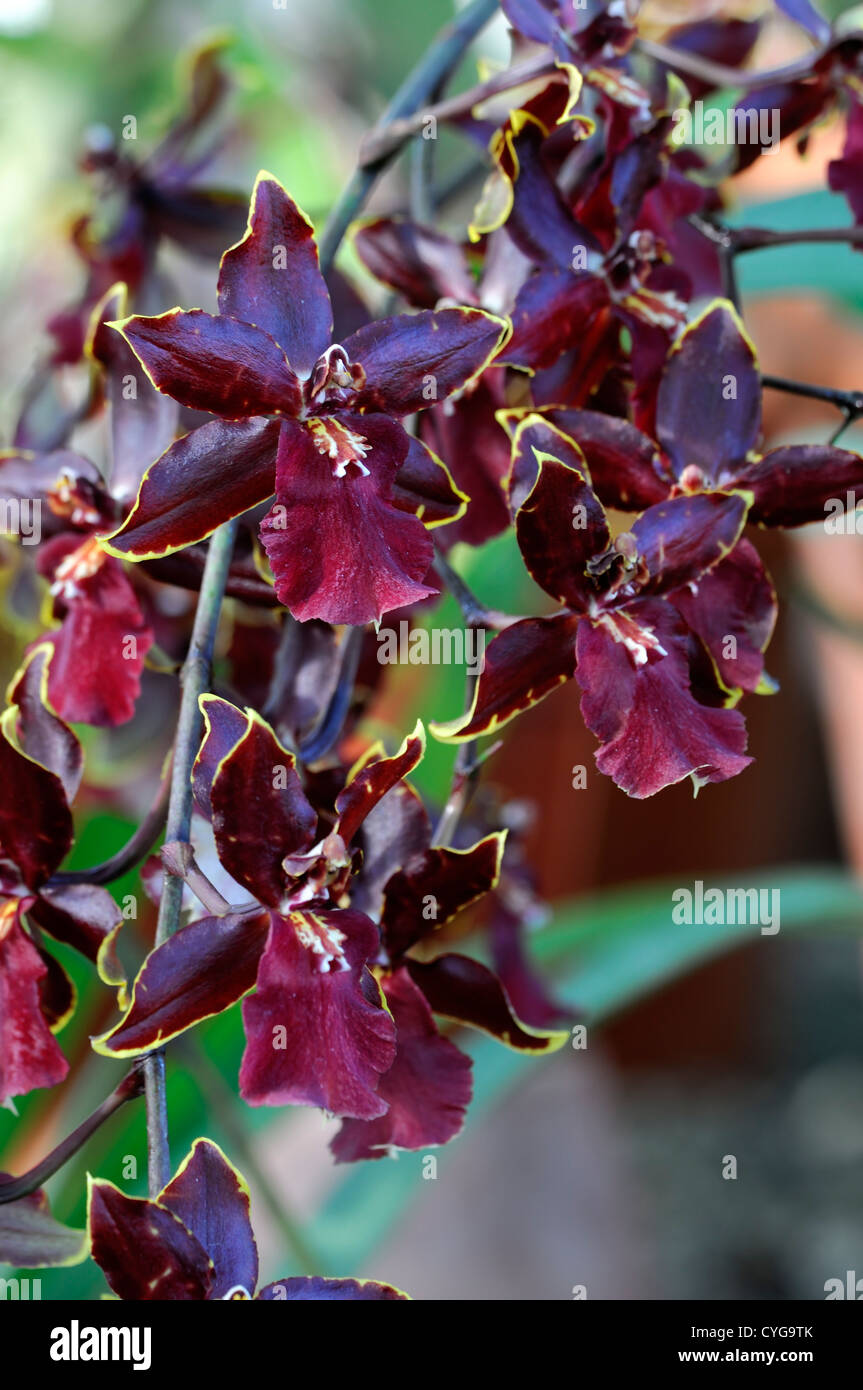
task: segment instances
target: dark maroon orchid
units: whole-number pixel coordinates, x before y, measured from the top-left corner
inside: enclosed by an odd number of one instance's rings
[[[98,965],[104,982],[121,986],[125,979],[114,954],[114,939],[122,919],[112,897],[105,889],[88,884],[52,886],[50,880],[74,842],[70,807],[83,773],[83,755],[74,734],[45,703],[51,649],[44,645],[34,651],[14,683],[0,729],[0,768],[4,792],[0,826],[0,1101],[62,1081],[69,1067],[53,1035],[68,1021],[75,1003],[75,990],[62,965],[43,948],[38,929],[75,948]]]
[[[518,1025],[498,980],[483,966],[462,956],[445,956],[423,966],[407,957],[411,948],[495,885],[503,838],[493,834],[465,851],[430,847],[427,825],[411,833],[410,853],[404,835],[393,832],[392,818],[414,820],[412,794],[403,780],[423,755],[423,735],[420,727],[391,759],[376,748],[354,769],[336,800],[337,820],[327,832],[305,796],[292,758],[258,716],[209,696],[204,705],[208,728],[195,769],[198,803],[211,814],[218,855],[238,890],[253,894],[254,902],[190,923],[149,956],[136,980],[130,1008],[119,1024],[94,1045],[106,1055],[134,1057],[256,990],[243,1004],[247,1044],[240,1072],[240,1092],[251,1104],[308,1104],[345,1118],[346,1126],[333,1144],[338,1158],[379,1157],[392,1150],[446,1142],[460,1129],[470,1095],[469,1060],[436,1032],[432,1010],[496,1033],[514,1045],[543,1052],[567,1036],[536,1032]],[[384,815],[389,827],[384,852],[372,856],[364,882],[354,841],[368,831],[374,841],[377,818]]]
[[[558,451],[576,455],[571,463],[533,449],[534,481],[516,515],[517,535],[527,566],[541,587],[566,608],[552,617],[524,619],[501,633],[489,647],[471,713],[452,723],[434,727],[439,737],[465,739],[492,731],[575,674],[582,689],[582,714],[602,744],[596,764],[630,795],[643,798],[690,775],[696,786],[734,776],[746,766],[744,722],[737,711],[702,704],[693,688],[690,658],[691,632],[672,600],[675,593],[688,587],[690,592],[736,548],[745,521],[749,499],[744,494],[719,491],[674,499],[648,508],[627,531],[612,538],[604,508],[587,482],[583,457],[561,438]]]
[[[863,459],[856,453],[829,445],[788,445],[758,453],[761,430],[761,382],[755,349],[732,304],[719,300],[706,308],[685,330],[670,353],[660,381],[656,415],[657,443],[626,421],[594,412],[556,408],[506,410],[501,417],[514,437],[512,481],[517,490],[519,475],[531,476],[530,447],[543,439],[540,421],[563,434],[582,451],[593,486],[605,506],[634,512],[671,496],[714,490],[742,489],[753,494],[748,519],[761,526],[794,526],[825,519],[832,500],[863,499]]]
[[[419,453],[433,471],[423,445],[407,436],[400,419],[469,385],[496,355],[509,331],[502,320],[476,309],[447,309],[380,321],[333,345],[331,301],[319,267],[311,226],[272,176],[261,174],[253,193],[247,237],[223,257],[219,282],[220,316],[177,310],[152,319],[133,317],[118,325],[158,387],[186,405],[221,417],[179,440],[147,471],[134,510],[108,543],[112,553],[135,559],[159,557],[203,538],[224,521],[264,501],[275,491],[275,503],[261,524],[261,539],[274,572],[277,596],[297,618],[360,624],[434,592],[423,581],[432,558],[432,542],[411,504],[394,495],[400,469]]]
[[[113,1293],[123,1301],[191,1301],[238,1300],[293,1301],[406,1300],[409,1296],[391,1286],[368,1280],[323,1278],[314,1276],[284,1278],[258,1289],[258,1252],[250,1218],[249,1187],[216,1144],[207,1139],[198,1139],[172,1179],[153,1200],[129,1197],[108,1181],[90,1179],[88,1191],[88,1229],[91,1255],[102,1270]]]

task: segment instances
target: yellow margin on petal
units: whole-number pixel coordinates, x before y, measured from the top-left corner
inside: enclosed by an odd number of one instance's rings
[[[192,1161],[199,1146],[206,1144],[215,1150],[224,1163],[231,1171],[235,1177],[242,1193],[250,1207],[251,1201],[251,1194],[249,1186],[243,1175],[239,1170],[227,1157],[221,1147],[212,1140],[204,1136],[200,1136],[195,1141],[173,1176],[154,1200],[162,1206],[161,1199],[168,1186],[179,1178]]]
[[[509,1033],[499,1034],[474,1022],[465,1020],[436,1009],[432,1011],[440,1017],[455,1022],[491,1037],[511,1050],[527,1055],[550,1055],[563,1047],[571,1035],[569,1030],[553,1030],[537,1028],[526,1024],[518,1017],[507,992],[501,981],[498,979],[510,1016],[519,1030],[528,1036],[544,1042],[545,1046],[532,1049],[518,1046],[509,1041]],[[428,964],[435,963],[433,958]]]
[[[71,999],[68,1009],[50,1026],[50,1032],[55,1035],[60,1033],[74,1015],[77,1005],[79,996],[77,987],[60,961],[53,957],[54,963],[61,971],[71,988]]]
[[[262,169],[257,174],[250,198],[246,229],[240,239],[225,250],[220,259],[219,272],[220,277],[225,258],[228,254],[240,248],[253,234],[253,218],[256,210],[258,190],[262,182],[270,182],[277,186],[288,201],[292,203],[300,217],[305,223],[312,235],[312,244],[314,249],[316,261],[319,268],[319,257],[314,225],[312,221],[293,199],[282,182],[268,170]]]
[[[462,519],[470,502],[471,498],[457,486],[446,464],[431,448],[422,441],[417,440],[429,455],[436,466],[442,470],[445,475],[448,484],[454,494],[459,500],[459,510],[451,517],[446,517],[433,521],[425,522],[423,514],[425,510],[424,504],[414,513],[428,530],[432,530],[438,527],[451,524]]]
[[[201,1243],[175,1213],[160,1203],[158,1199],[130,1197],[108,1179],[95,1178],[87,1171],[86,1178],[87,1183],[86,1218],[87,1222],[86,1235],[85,1258],[88,1253],[94,1259],[92,1247],[92,1198],[94,1188],[98,1186],[111,1189],[126,1200],[145,1205],[155,1205],[165,1212],[194,1240],[201,1246]],[[208,1251],[200,1246],[208,1261],[210,1272],[214,1271],[214,1265]]]
[[[755,369],[760,372],[759,358],[757,348],[746,327],[739,312],[732,302],[721,297],[717,297],[706,306],[684,329],[672,347],[666,362],[665,371],[673,358],[678,354],[688,337],[713,313],[718,309],[725,309],[733,320],[751,355]]]
[[[472,374],[458,389],[458,395],[468,394],[471,388],[500,354],[512,337],[513,329],[511,320],[502,315],[494,314],[489,311],[471,306],[456,306],[438,312],[455,313],[474,316],[479,315],[498,325],[500,330],[497,342],[489,352],[486,358]]]
[[[512,481],[516,455],[522,446],[521,436],[530,428],[536,425],[542,425],[554,435],[566,443],[580,458],[583,469],[575,469],[550,453],[531,445],[538,467],[544,460],[555,461],[572,471],[580,473],[582,480],[590,484],[590,474],[588,464],[582,448],[575,439],[558,426],[548,420],[537,412],[528,412],[518,422],[514,431],[511,435],[511,463],[505,479],[505,486],[508,494]]]
[[[405,737],[397,751],[391,758],[387,756],[382,743],[378,740],[360,756],[350,770],[341,794],[352,784],[371,763],[381,761],[396,762],[407,754],[409,745],[415,738],[420,744],[420,753],[411,767],[417,767],[425,756],[427,744],[426,733],[422,721],[418,719],[413,731]]]
[[[144,1046],[127,1048],[113,1048],[108,1045],[112,1037],[121,1030],[134,1008],[137,1001],[137,987],[150,958],[163,946],[159,946],[150,951],[138,971],[132,984],[132,989],[125,1015],[111,1028],[102,1034],[90,1038],[92,1048],[99,1055],[115,1058],[133,1058],[144,1056],[210,1018],[215,1017],[224,1011],[224,1007],[209,1013],[203,1013],[196,1017],[193,1022],[171,1032],[158,1031],[156,1036]],[[250,994],[257,987],[253,985],[227,1007],[231,1007]],[[262,906],[259,913],[248,912],[249,918],[268,913],[269,909]]]
[[[117,297],[117,311],[114,319],[105,321],[107,326],[115,328],[117,323],[127,322],[131,316],[127,314],[128,304],[128,289],[125,282],[117,281],[104,293],[90,313],[83,349],[85,358],[102,366],[94,351],[94,341],[106,309],[112,298]]]
[[[488,892],[493,891],[499,882],[505,845],[509,832],[508,828],[490,834],[466,849],[459,849],[446,845],[436,845],[432,842],[430,849],[445,849],[448,856],[463,858],[476,852],[479,847],[493,840],[497,842],[496,846],[495,865],[493,879],[488,888],[480,889],[474,896],[460,904],[456,911],[459,912],[468,907]],[[436,925],[436,929],[445,925],[451,920],[455,913],[448,918],[442,919]]]

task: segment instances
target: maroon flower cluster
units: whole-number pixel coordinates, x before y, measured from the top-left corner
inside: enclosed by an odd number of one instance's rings
[[[92,1043],[104,1057],[139,1059],[240,1001],[246,1039],[238,1090],[249,1105],[309,1105],[342,1119],[331,1148],[340,1163],[444,1144],[460,1132],[472,1091],[462,1028],[479,1029],[524,1052],[551,1052],[569,1036],[521,948],[536,900],[514,836],[505,847],[505,814],[442,815],[437,831],[410,780],[426,747],[421,725],[390,755],[363,723],[381,679],[372,630],[387,613],[417,621],[453,576],[453,547],[512,533],[525,568],[549,600],[521,618],[482,612],[495,632],[465,714],[430,726],[438,740],[471,745],[574,678],[601,772],[638,799],[690,778],[695,788],[737,776],[750,762],[741,698],[775,690],[764,664],[778,603],[757,548],[758,528],[822,521],[831,499],[863,500],[863,459],[831,442],[763,449],[761,372],[723,266],[721,171],[672,138],[676,107],[711,91],[710,70],[744,62],[758,35],[757,22],[711,20],[671,29],[662,46],[641,46],[637,3],[502,0],[520,73],[517,104],[500,107],[501,79],[468,107],[448,107],[455,128],[485,155],[488,175],[462,239],[402,215],[357,218],[352,241],[363,265],[405,311],[376,319],[339,273],[321,269],[312,225],[273,175],[257,176],[243,235],[235,198],[196,185],[210,157],[190,155],[226,90],[216,47],[197,54],[188,106],[157,151],[134,165],[104,145],[86,156],[123,195],[119,224],[100,242],[96,217],[74,231],[88,274],[80,299],[51,325],[57,347],[29,392],[12,447],[0,456],[0,496],[8,507],[37,503],[44,523],[34,553],[18,547],[7,558],[22,660],[0,727],[0,1101],[61,1082],[68,1066],[54,1036],[74,1006],[74,990],[42,933],[79,949],[117,993],[121,1017]],[[149,697],[173,719],[177,697],[172,678],[187,648],[204,661],[194,612],[210,537],[236,522],[224,591],[234,601],[231,645],[200,707],[195,767],[174,767],[174,798],[195,792],[190,834],[143,870],[146,890],[159,898],[167,872],[186,880],[183,923],[147,953],[129,990],[113,950],[121,916],[107,889],[65,871],[84,756],[72,723],[138,732]],[[200,1141],[174,1178],[147,1202],[95,1181],[89,1198],[92,1253],[120,1298],[404,1298],[389,1286],[292,1278],[259,1291],[245,1184],[210,1141]],[[829,180],[863,219],[863,35],[833,32],[806,0],[778,5],[812,37],[811,60],[751,90],[737,111],[780,110],[783,139],[847,106],[847,139]],[[219,262],[217,312],[170,306],[158,251],[165,237]],[[91,386],[82,407],[59,408],[51,389],[61,364],[85,363]],[[105,421],[104,468],[78,452],[75,428]],[[485,905],[493,970],[474,949],[477,906]],[[741,170],[761,152],[750,145],[734,153]],[[464,759],[452,800],[468,800]]]

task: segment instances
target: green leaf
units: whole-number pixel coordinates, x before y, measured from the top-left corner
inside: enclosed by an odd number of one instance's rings
[[[552,922],[533,938],[535,959],[550,969],[555,996],[571,1005],[581,1021],[598,1022],[614,1016],[636,1000],[722,953],[750,943],[765,951],[781,950],[784,937],[804,931],[863,933],[863,892],[845,871],[815,866],[792,870],[785,868],[755,870],[728,883],[707,884],[720,887],[763,887],[779,891],[780,932],[773,936],[762,935],[758,924],[677,925],[672,918],[673,890],[687,885],[679,881],[651,882],[560,905]],[[351,1168],[327,1204],[304,1231],[330,1267],[352,1272],[367,1267],[370,1256],[423,1187],[423,1154],[405,1153],[396,1159],[371,1162]],[[509,1090],[526,1080],[530,1068],[543,1065],[543,1060],[514,1053],[487,1037],[464,1032],[458,1042],[474,1059],[474,1099],[468,1114],[468,1129]],[[437,1150],[438,1171],[445,1168],[451,1149]]]

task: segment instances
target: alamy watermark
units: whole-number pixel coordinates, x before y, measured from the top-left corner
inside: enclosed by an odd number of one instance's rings
[[[679,888],[672,891],[672,920],[679,925],[711,925],[734,924],[759,926],[762,935],[776,935],[780,929],[780,889],[706,888],[703,881],[697,880],[691,888]]]
[[[392,628],[381,628],[377,635],[378,644],[377,659],[380,664],[445,665],[461,665],[471,676],[480,676],[484,666],[486,635],[484,629],[468,628],[445,629],[441,628],[426,629],[417,627],[412,630],[408,620],[401,620],[397,631]]]
[[[39,544],[41,540],[41,499],[0,498],[0,535],[18,537],[25,546]]]
[[[673,125],[671,140],[676,145],[758,145],[766,155],[778,149],[780,138],[780,108],[767,108],[757,109],[709,107],[701,100],[696,100],[690,108],[678,108],[672,113]]]

